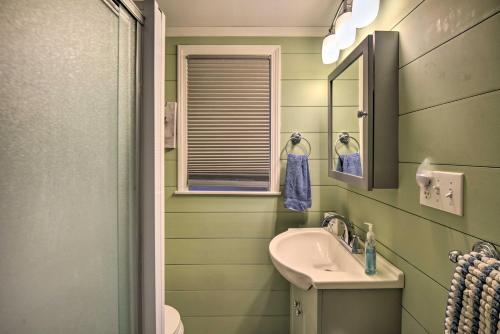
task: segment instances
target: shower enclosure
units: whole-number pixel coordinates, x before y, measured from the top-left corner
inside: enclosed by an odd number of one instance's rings
[[[138,179],[139,135],[141,15],[128,1],[96,0],[3,0],[0,4],[0,301],[0,334],[47,333],[139,333],[139,242]]]

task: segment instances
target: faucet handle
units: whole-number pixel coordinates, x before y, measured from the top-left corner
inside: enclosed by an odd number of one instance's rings
[[[352,253],[357,254],[361,253],[360,245],[359,241],[359,237],[355,234],[352,236],[352,240],[350,245],[352,250]]]
[[[334,218],[328,224],[326,228],[331,234],[338,235],[338,228],[337,223]]]

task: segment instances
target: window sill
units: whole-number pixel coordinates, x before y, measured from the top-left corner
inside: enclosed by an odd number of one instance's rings
[[[230,196],[276,196],[276,197],[281,195],[281,192],[263,191],[257,191],[253,192],[245,191],[175,191],[173,195],[207,195]]]

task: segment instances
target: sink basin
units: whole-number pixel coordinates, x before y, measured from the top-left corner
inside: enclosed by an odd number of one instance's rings
[[[404,287],[404,274],[377,253],[377,273],[371,277],[364,273],[364,254],[351,254],[341,243],[338,237],[334,236],[323,228],[295,228],[279,234],[270,242],[269,249],[272,261],[277,270],[291,283],[302,289],[307,290],[313,287],[317,289],[391,289]]]

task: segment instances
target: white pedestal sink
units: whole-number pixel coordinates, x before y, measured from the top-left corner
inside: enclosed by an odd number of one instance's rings
[[[312,287],[319,289],[391,289],[404,288],[404,276],[401,271],[379,255],[377,255],[377,273],[370,277],[364,273],[364,254],[352,254],[339,242],[341,241],[323,228],[294,228],[278,235],[270,242],[269,249],[272,261],[277,270],[292,284],[302,289],[307,290]]]
[[[401,315],[402,289],[404,285],[404,274],[378,254],[377,259],[377,273],[371,277],[364,273],[364,254],[352,254],[341,244],[339,239],[322,228],[299,228],[289,230],[276,236],[270,243],[269,248],[272,261],[277,270],[291,283],[290,326],[290,334],[372,333],[395,334],[401,333]]]

